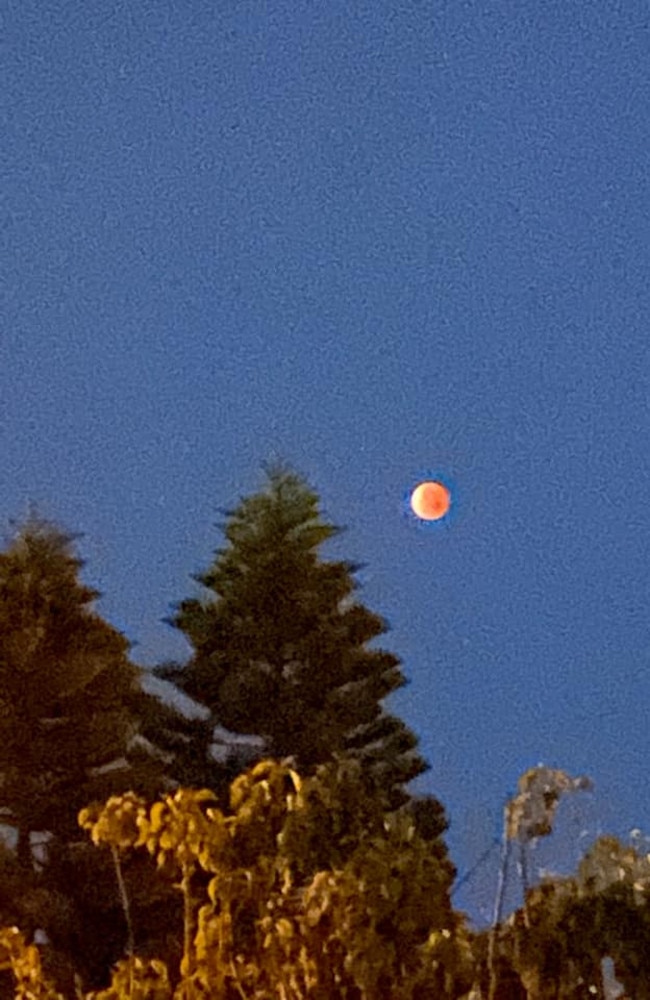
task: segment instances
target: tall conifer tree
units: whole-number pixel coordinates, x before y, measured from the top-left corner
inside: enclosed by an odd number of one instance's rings
[[[82,563],[73,552],[73,539],[52,525],[32,516],[0,554],[0,821],[16,830],[19,857],[26,866],[31,866],[30,834],[37,831],[49,832],[61,838],[79,839],[77,812],[89,801],[131,787],[154,791],[161,787],[154,762],[140,751],[132,755],[131,748],[137,725],[131,706],[137,701],[139,670],[128,660],[128,640],[91,609],[97,593],[79,580]]]
[[[266,739],[266,752],[280,758],[291,756],[305,774],[335,757],[360,758],[368,778],[385,792],[387,807],[396,808],[406,797],[402,787],[428,767],[417,752],[414,733],[383,707],[384,699],[406,683],[396,655],[368,645],[387,631],[384,621],[354,598],[356,566],[347,561],[324,561],[317,549],[340,531],[320,518],[319,498],[299,476],[283,468],[271,468],[265,488],[226,513],[228,520],[222,527],[227,545],[216,552],[211,568],[194,578],[207,590],[204,599],[190,598],[179,604],[171,622],[184,633],[194,650],[187,666],[165,666],[156,672],[210,710],[213,722],[236,733],[255,734]]]

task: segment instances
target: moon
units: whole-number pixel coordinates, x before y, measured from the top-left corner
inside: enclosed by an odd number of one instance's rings
[[[433,521],[443,518],[448,512],[451,502],[450,492],[442,483],[433,481],[426,481],[419,484],[414,490],[411,496],[411,507],[416,516],[422,520]]]

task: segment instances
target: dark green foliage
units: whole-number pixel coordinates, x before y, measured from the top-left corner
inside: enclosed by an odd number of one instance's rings
[[[639,1000],[650,1000],[650,905],[648,898],[650,887],[650,855],[640,854],[631,846],[625,846],[613,837],[601,837],[592,846],[581,862],[576,877],[578,895],[576,919],[588,928],[589,940],[613,959],[617,977],[625,987],[628,994]]]
[[[496,958],[497,988],[494,996],[518,996],[517,990],[525,989],[529,1000],[603,997],[601,961],[607,956],[613,960],[617,978],[624,985],[627,995],[639,1000],[650,1000],[650,909],[646,894],[650,886],[650,863],[633,848],[624,846],[614,837],[600,837],[582,859],[575,876],[545,879],[526,894],[525,906],[512,915],[499,929]],[[479,964],[486,970],[487,935],[480,935],[474,948]],[[483,977],[484,989],[489,979],[485,970]]]
[[[87,841],[71,845],[55,845],[46,872],[47,884],[53,899],[69,899],[69,908],[64,920],[56,910],[40,924],[46,928],[51,945],[59,954],[71,957],[86,988],[97,988],[108,985],[111,967],[125,955],[127,943],[127,926],[118,887],[113,859],[106,848],[99,849]],[[135,950],[140,955],[170,958],[178,957],[178,927],[183,914],[178,894],[146,855],[131,853],[121,863],[135,934]]]
[[[339,759],[317,767],[314,775],[304,782],[301,793],[301,808],[288,816],[283,834],[282,848],[299,880],[317,871],[341,867],[359,847],[361,843],[384,832],[385,815],[380,798],[376,795],[358,761],[346,759]]]
[[[0,555],[0,821],[17,834],[17,862],[24,873],[23,892],[17,900],[21,927],[45,928],[61,961],[68,955],[83,955],[83,971],[107,958],[105,973],[124,948],[124,918],[118,905],[106,917],[107,901],[115,898],[115,874],[110,857],[96,857],[93,868],[99,882],[88,881],[77,863],[74,843],[84,839],[76,818],[84,805],[130,789],[152,796],[166,787],[162,761],[138,732],[138,711],[144,711],[147,697],[140,687],[140,671],[128,658],[129,642],[91,608],[97,593],[78,579],[83,564],[73,552],[73,539],[54,526],[32,516]],[[45,855],[36,865],[30,838],[36,832],[50,835]],[[25,914],[25,898],[39,901],[31,916]],[[104,897],[99,887],[102,879],[113,891]],[[36,895],[23,895],[30,886]]]
[[[432,795],[412,796],[402,809],[413,819],[417,833],[424,841],[431,842],[438,840],[448,829],[448,823],[443,805]]]
[[[213,724],[210,719],[189,717],[171,702],[164,701],[158,696],[139,690],[135,695],[131,705],[139,720],[139,733],[155,751],[164,765],[166,787],[212,787],[213,783],[222,783],[222,770],[216,761],[211,763],[209,750],[212,742]]]
[[[210,570],[196,578],[208,590],[207,598],[182,601],[173,620],[195,648],[187,667],[161,668],[158,675],[178,685],[186,694],[209,708],[214,722],[234,732],[264,736],[267,752],[278,758],[292,757],[305,774],[340,754],[358,758],[384,794],[388,808],[395,808],[406,799],[402,787],[427,768],[416,749],[417,740],[402,722],[384,712],[382,700],[406,683],[396,655],[367,645],[387,631],[384,621],[355,600],[354,564],[319,559],[318,547],[339,531],[320,519],[317,495],[296,475],[280,468],[269,471],[266,488],[231,511],[223,528],[227,545],[217,552]]]
[[[128,644],[125,638],[90,608],[98,594],[77,579],[82,564],[72,551],[72,539],[51,525],[32,517],[0,555],[0,811],[3,822],[17,830],[20,860],[31,866],[29,838],[32,831],[48,831],[63,838],[77,836],[76,813],[87,801],[104,796],[109,786],[112,791],[137,785],[153,791],[156,781],[144,761],[129,765],[130,744],[138,727],[128,705],[138,687],[138,672],[127,656]]]

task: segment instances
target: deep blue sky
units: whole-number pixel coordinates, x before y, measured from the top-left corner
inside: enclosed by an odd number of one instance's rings
[[[285,458],[320,491],[326,516],[349,529],[330,552],[364,562],[361,597],[393,627],[385,643],[401,657],[411,685],[390,703],[418,734],[432,768],[419,787],[439,794],[453,820],[448,842],[462,871],[497,832],[502,804],[524,769],[541,761],[594,777],[597,792],[566,812],[565,856],[577,857],[579,831],[650,829],[648,787],[650,680],[649,330],[650,284],[650,16],[646,4],[551,0],[326,0],[116,1],[7,0],[4,9],[2,244],[4,258],[0,337],[0,517],[21,516],[29,500],[83,538],[86,576],[105,593],[99,609],[137,644],[133,654],[143,665],[187,654],[186,645],[159,620],[192,589],[190,574],[207,566],[219,542],[217,511],[260,487],[262,461]],[[434,472],[454,483],[453,513],[438,530],[423,530],[408,514],[404,498],[417,480]],[[484,913],[497,858],[460,896],[464,906]]]

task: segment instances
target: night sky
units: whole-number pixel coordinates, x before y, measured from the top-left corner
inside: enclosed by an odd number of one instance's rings
[[[0,308],[0,516],[5,527],[34,501],[42,513],[79,533],[86,578],[104,593],[98,609],[135,643],[133,657],[144,666],[189,653],[183,639],[161,621],[173,603],[196,592],[189,575],[206,567],[219,544],[219,511],[260,488],[263,462],[283,458],[320,493],[325,517],[348,529],[324,554],[362,562],[360,598],[391,625],[383,644],[399,655],[410,685],[388,703],[417,733],[432,769],[415,786],[440,796],[452,821],[447,841],[462,874],[499,833],[502,806],[523,770],[541,762],[593,777],[597,791],[576,796],[560,816],[561,842],[538,853],[570,867],[599,828],[626,837],[632,827],[649,830],[650,671],[650,421],[650,16],[646,2],[594,3],[587,0],[325,0],[116,0],[6,0],[2,17],[2,302]],[[432,476],[451,484],[454,504],[447,519],[427,528],[408,513],[408,493],[420,479]],[[497,859],[494,854],[456,897],[478,920],[487,915]]]

